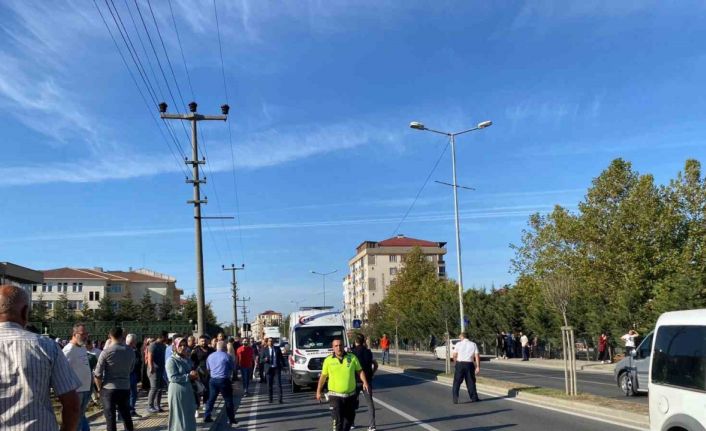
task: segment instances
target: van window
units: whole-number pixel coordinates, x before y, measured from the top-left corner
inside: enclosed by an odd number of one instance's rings
[[[327,349],[332,347],[332,341],[336,338],[342,339],[344,334],[344,327],[303,327],[295,330],[296,344],[296,348],[309,349]]]
[[[653,383],[670,385],[702,391],[706,390],[706,326],[663,326],[658,329],[655,344],[651,378]]]
[[[637,358],[647,358],[650,356],[651,352],[653,336],[653,334],[649,334],[645,339],[640,345],[637,354]]]

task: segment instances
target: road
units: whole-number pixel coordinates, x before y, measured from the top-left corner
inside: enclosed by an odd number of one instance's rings
[[[534,431],[544,430],[601,431],[608,429],[622,431],[630,429],[616,425],[533,406],[511,399],[480,394],[482,399],[479,403],[469,403],[467,393],[462,392],[460,405],[451,404],[450,388],[439,383],[419,379],[401,374],[392,374],[381,371],[374,377],[377,424],[379,430],[403,430],[452,431],[469,430],[484,431],[508,429]],[[238,429],[257,430],[292,430],[301,431],[330,429],[330,416],[327,404],[319,404],[314,398],[313,389],[292,395],[288,382],[285,386],[285,404],[268,404],[266,384],[257,383],[255,387],[256,395],[242,399],[236,416],[239,421]],[[366,404],[362,401],[356,422],[361,430],[368,420]],[[221,425],[218,431],[228,430],[227,425]]]
[[[535,386],[564,390],[564,375],[563,370],[555,370],[537,367],[508,365],[495,361],[483,361],[481,367],[481,375],[489,378]],[[648,397],[644,395],[629,397],[623,396],[613,379],[613,375],[577,371],[578,391],[614,399],[645,404],[648,404]],[[431,356],[400,353],[400,364],[421,368],[443,371],[445,366],[443,360],[436,360]],[[394,364],[394,354],[391,354],[391,358]],[[375,358],[380,360],[379,354]]]

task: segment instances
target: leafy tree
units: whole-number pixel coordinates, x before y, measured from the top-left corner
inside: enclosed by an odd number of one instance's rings
[[[174,314],[174,308],[171,299],[166,296],[161,303],[158,308],[158,320],[171,320]]]
[[[120,321],[133,321],[139,319],[140,310],[140,306],[134,302],[130,291],[128,291],[125,296],[118,302],[119,308],[116,318]]]
[[[113,308],[113,301],[107,294],[100,299],[98,308],[95,311],[95,316],[96,320],[101,321],[114,321],[116,316]]]
[[[30,315],[30,320],[36,322],[44,322],[48,320],[48,308],[46,304],[43,299],[43,295],[44,294],[40,293],[37,299],[32,302],[32,309]]]
[[[184,320],[190,320],[197,323],[197,301],[196,297],[193,293],[192,295],[186,297],[183,304],[182,309],[182,316]],[[208,302],[205,307],[205,320],[207,324],[217,325],[217,320],[214,312],[213,311],[211,302]]]
[[[89,302],[87,297],[84,297],[83,304],[81,310],[81,316],[83,321],[90,321],[95,320],[95,310],[90,308],[89,306]]]
[[[138,314],[139,316],[139,320],[144,322],[151,321],[155,320],[157,314],[156,305],[152,301],[150,293],[146,290],[142,298],[139,306],[139,310]]]
[[[68,322],[72,320],[73,314],[71,310],[69,310],[69,301],[66,293],[62,293],[59,297],[57,301],[55,301],[54,306],[52,317],[54,321],[61,322]]]

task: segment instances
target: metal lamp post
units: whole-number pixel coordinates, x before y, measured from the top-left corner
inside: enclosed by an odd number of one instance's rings
[[[463,276],[461,262],[460,223],[459,216],[457,184],[455,145],[455,140],[456,136],[470,132],[486,128],[492,125],[492,121],[483,121],[473,128],[457,132],[444,132],[427,128],[423,123],[417,122],[411,122],[410,127],[417,130],[426,131],[444,135],[450,138],[452,159],[453,190],[455,215],[455,230],[457,254],[457,267],[459,290],[459,301],[460,323],[461,332],[465,331],[463,299]]]
[[[329,275],[333,274],[337,272],[337,270],[334,270],[330,272],[325,273],[321,273],[313,270],[309,271],[313,274],[320,275],[322,276],[323,290],[323,304],[324,308],[326,305],[325,298],[326,300],[325,293],[325,287],[326,287],[325,283],[325,279],[327,275]]]

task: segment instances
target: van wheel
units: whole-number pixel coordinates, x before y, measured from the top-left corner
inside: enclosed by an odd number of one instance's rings
[[[291,382],[292,388],[292,393],[299,393],[301,391],[301,387],[294,383],[293,378]]]
[[[634,389],[632,380],[630,377],[629,372],[625,371],[625,372],[621,373],[619,377],[619,386],[624,396],[634,396],[636,393]]]

